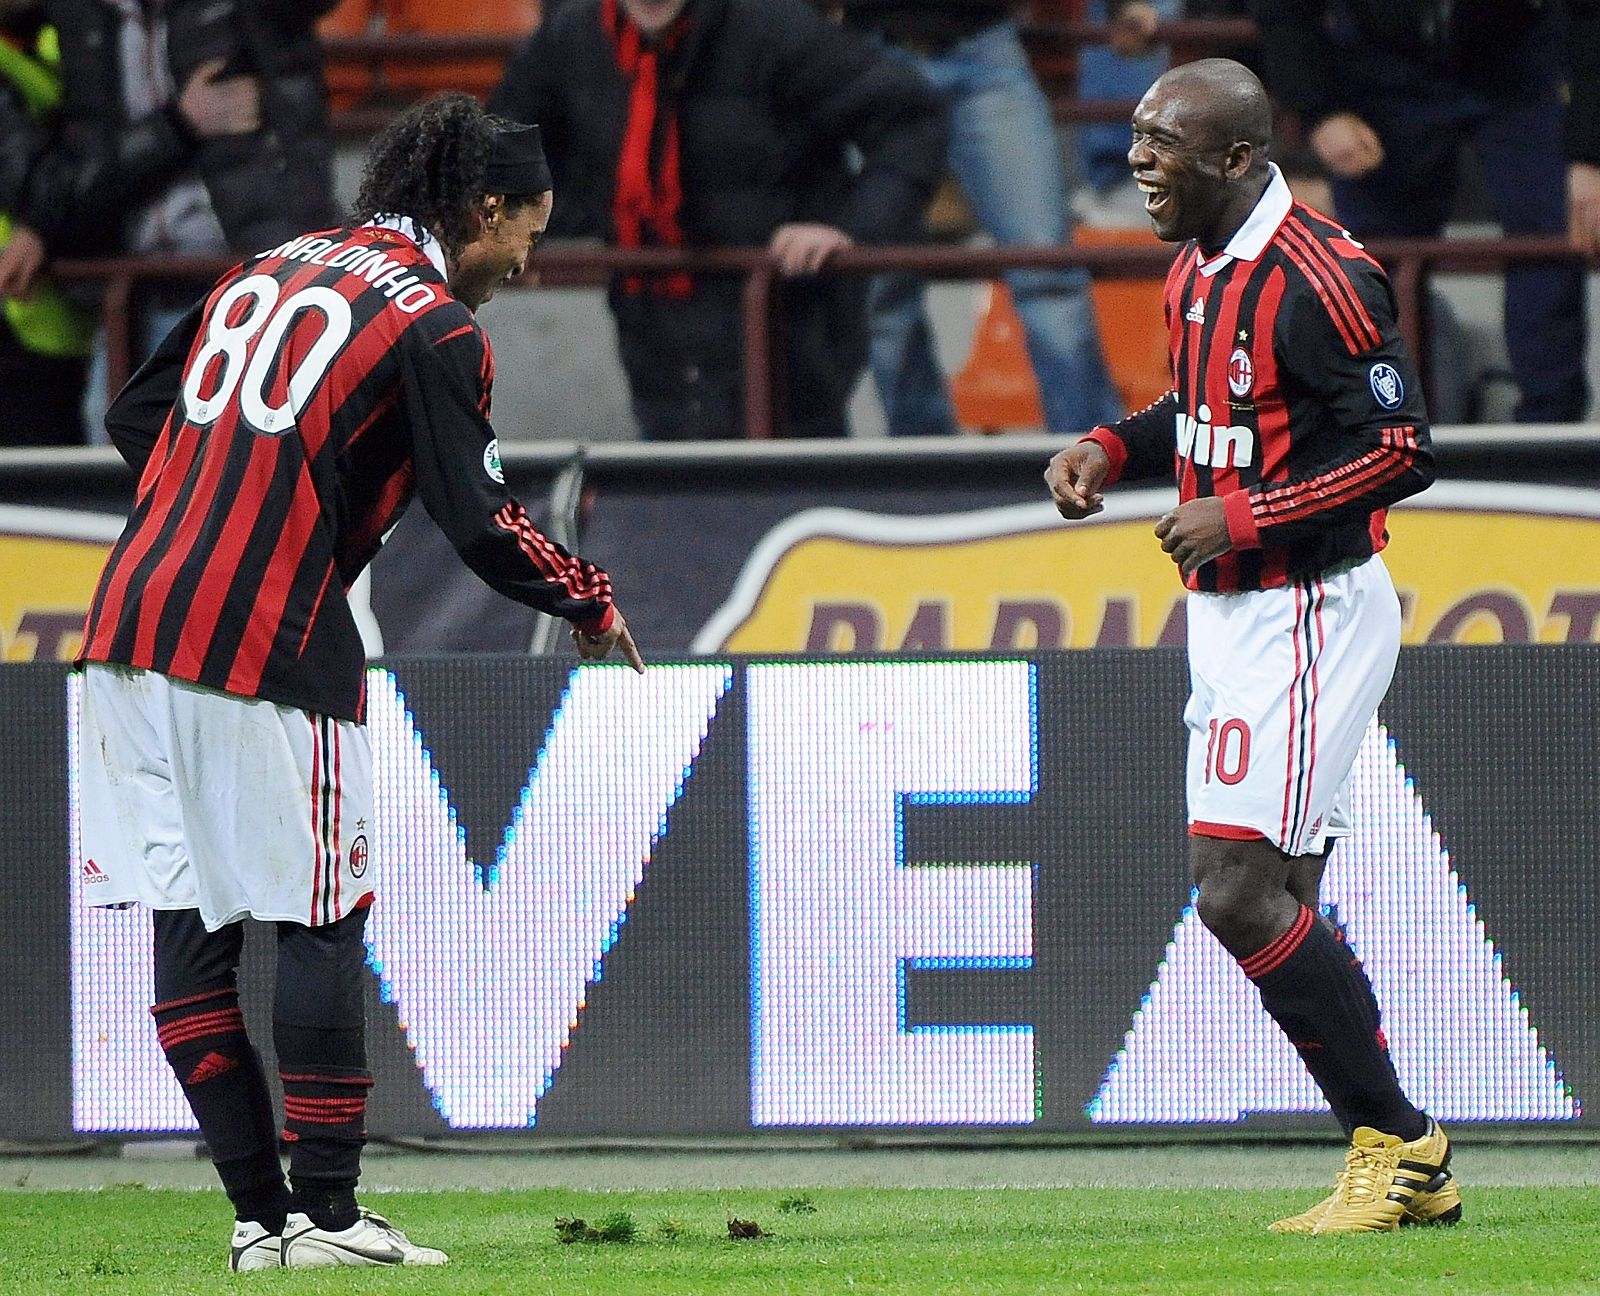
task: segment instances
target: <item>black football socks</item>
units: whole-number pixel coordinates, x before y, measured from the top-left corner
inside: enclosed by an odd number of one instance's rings
[[[1358,1126],[1367,1126],[1411,1142],[1429,1129],[1428,1118],[1408,1101],[1400,1086],[1379,1022],[1378,1005],[1365,971],[1331,926],[1302,905],[1289,929],[1259,952],[1239,962],[1259,990],[1263,1006],[1285,1032],[1333,1109],[1348,1138]]]

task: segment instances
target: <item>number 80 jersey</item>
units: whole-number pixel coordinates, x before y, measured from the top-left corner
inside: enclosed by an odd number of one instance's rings
[[[338,718],[361,719],[365,658],[345,594],[415,493],[473,570],[506,596],[595,630],[611,619],[610,579],[541,535],[505,488],[489,416],[493,353],[471,312],[451,295],[438,242],[407,220],[304,235],[240,265],[223,277],[168,336],[113,403],[106,420],[114,443],[141,475],[132,517],[110,555],[90,608],[80,658],[142,667],[243,696],[259,697]]]

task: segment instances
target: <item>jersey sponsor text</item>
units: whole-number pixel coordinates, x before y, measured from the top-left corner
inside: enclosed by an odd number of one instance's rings
[[[1200,404],[1197,419],[1180,410],[1176,417],[1177,450],[1180,457],[1193,463],[1218,467],[1248,467],[1254,460],[1254,433],[1250,427],[1239,425],[1213,424],[1210,405]]]

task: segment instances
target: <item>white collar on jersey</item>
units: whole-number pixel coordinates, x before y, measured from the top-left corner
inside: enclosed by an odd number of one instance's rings
[[[1212,276],[1234,259],[1249,262],[1259,258],[1291,209],[1293,199],[1288,185],[1277,165],[1269,162],[1271,177],[1268,185],[1252,211],[1221,253],[1209,261],[1203,261],[1199,268],[1203,276]]]
[[[363,228],[379,228],[395,232],[415,243],[442,277],[448,279],[444,250],[437,238],[417,221],[410,217],[385,214],[366,222]]]

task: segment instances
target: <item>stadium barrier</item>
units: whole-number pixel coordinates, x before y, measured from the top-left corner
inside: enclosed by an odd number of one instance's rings
[[[791,1132],[914,1134],[1331,1130],[1303,1067],[1189,904],[1183,806],[1182,653],[1123,650],[906,659],[699,658],[632,672],[528,658],[391,659],[369,673],[378,811],[367,829],[380,892],[368,929],[373,1135],[433,1138],[476,1132],[617,1138]],[[1323,895],[1374,979],[1400,1074],[1416,1100],[1451,1124],[1589,1131],[1600,1072],[1600,986],[1583,955],[1600,925],[1600,896],[1586,864],[1596,829],[1600,647],[1409,647],[1353,775],[1355,834],[1334,851]],[[78,859],[72,679],[58,663],[0,670],[0,917],[9,935],[0,948],[0,1140],[176,1133],[194,1128],[152,1030],[149,914],[89,908],[95,874]],[[245,1011],[270,1060],[270,932],[253,932],[246,951]]]
[[[1021,435],[963,438],[735,441],[691,444],[519,442],[500,449],[507,484],[545,532],[607,568],[645,654],[963,652],[1174,645],[1184,641],[1183,588],[1150,532],[1174,498],[1171,489],[1126,487],[1110,493],[1106,511],[1090,522],[1064,525],[1047,500],[1040,474],[1060,439]],[[1600,428],[1478,426],[1435,429],[1436,485],[1389,513],[1387,561],[1403,600],[1405,642],[1412,644],[1593,643],[1600,639],[1600,583],[1591,557],[1600,547]],[[133,476],[110,447],[0,452],[0,660],[71,660],[99,570],[132,502]],[[460,562],[423,508],[413,507],[396,526],[356,593],[369,653],[565,652],[564,626],[495,594]]]
[[[774,346],[774,303],[780,278],[775,258],[760,248],[671,249],[624,249],[555,241],[540,248],[533,266],[537,272],[512,281],[525,290],[545,281],[552,286],[604,285],[622,273],[735,275],[743,278],[744,408],[746,437],[761,440],[783,434],[775,394],[782,379]],[[1160,279],[1174,256],[1170,246],[1069,246],[1021,248],[918,247],[855,247],[833,254],[825,273],[872,274],[901,269],[943,279],[986,279],[1012,269],[1082,266],[1096,279]],[[1585,260],[1559,236],[1487,239],[1373,239],[1368,248],[1389,270],[1399,305],[1400,327],[1428,385],[1431,348],[1421,344],[1429,334],[1429,283],[1440,272],[1491,272],[1540,262]],[[226,257],[115,257],[100,259],[65,259],[51,263],[52,273],[63,279],[103,283],[109,386],[114,392],[125,382],[133,367],[132,328],[136,290],[146,284],[192,281],[203,286],[233,263]]]

